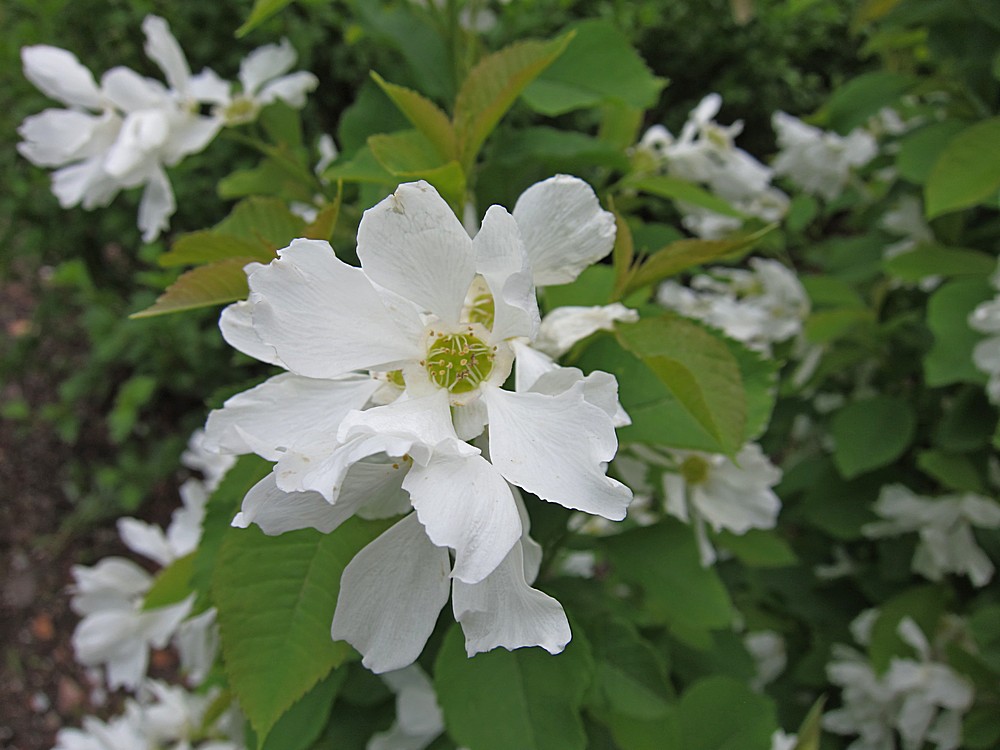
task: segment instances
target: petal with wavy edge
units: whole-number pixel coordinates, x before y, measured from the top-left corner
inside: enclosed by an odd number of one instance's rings
[[[188,94],[188,84],[191,74],[187,60],[178,42],[171,32],[168,24],[163,18],[153,15],[147,15],[142,22],[142,29],[146,37],[144,48],[146,55],[160,67],[172,89],[182,94]]]
[[[417,330],[423,331],[416,318],[410,331],[402,329],[362,270],[342,263],[326,241],[298,239],[279,252],[279,259],[252,272],[249,277],[253,324],[261,340],[273,347],[278,357],[292,371],[307,377],[330,378],[358,369],[387,369],[422,356]]]
[[[541,374],[528,390],[549,395],[556,395],[569,389],[578,382],[582,384],[584,398],[587,402],[599,407],[611,418],[614,428],[626,426],[632,422],[618,401],[618,380],[611,374],[601,371],[594,371],[585,376],[579,368],[554,366],[553,368]]]
[[[169,228],[169,220],[176,209],[176,204],[172,187],[166,174],[162,168],[156,167],[150,174],[140,202],[138,218],[138,226],[142,233],[143,242],[153,242],[161,232]]]
[[[64,209],[81,204],[86,210],[109,204],[122,187],[120,182],[106,173],[103,167],[104,156],[100,155],[52,172],[52,191]]]
[[[296,52],[286,37],[279,42],[262,46],[254,50],[241,61],[238,77],[243,88],[243,93],[253,98],[265,83],[274,79],[290,70],[295,63],[297,58]]]
[[[21,58],[25,77],[44,94],[69,106],[78,106],[98,111],[103,105],[103,98],[91,72],[79,62],[78,58],[69,51],[49,45],[34,45],[21,48]]]
[[[237,350],[262,362],[277,365],[281,364],[273,348],[262,341],[254,329],[252,323],[252,304],[246,300],[242,300],[227,306],[220,315],[219,327],[225,341]],[[249,265],[244,269],[249,273],[263,265],[254,263]]]
[[[437,545],[450,547],[455,550],[456,558],[452,576],[467,583],[476,583],[482,580],[498,566],[521,535],[520,519],[508,484],[491,464],[481,456],[455,457],[449,456],[434,457],[424,466],[414,465],[401,484],[410,494],[412,504],[431,541]]]
[[[627,308],[619,302],[608,305],[587,307],[581,306],[568,306],[557,308],[545,316],[540,325],[538,336],[532,345],[553,357],[558,357],[567,352],[578,342],[600,330],[612,331],[616,321],[635,322],[639,317],[637,311]]]
[[[363,654],[363,665],[376,674],[406,667],[418,657],[433,629],[439,612],[447,601],[449,592],[449,554],[447,549],[432,544],[415,514],[411,514],[393,526],[359,552],[344,570],[331,630],[333,639],[346,641]]]
[[[238,454],[255,453],[269,460],[277,461],[285,451],[303,441],[308,442],[310,433],[334,434],[344,417],[352,410],[361,409],[379,386],[379,382],[365,375],[349,374],[333,379],[312,379],[289,373],[282,373],[227,400],[222,408],[211,411],[206,424],[205,447],[212,451]]]
[[[211,68],[205,68],[199,73],[191,77],[189,84],[189,93],[191,97],[200,102],[212,104],[224,105],[230,101],[232,84],[219,76]]]
[[[260,91],[257,98],[261,105],[266,105],[280,99],[294,108],[302,108],[306,102],[306,94],[316,89],[319,83],[318,78],[310,72],[301,71],[274,80],[266,84]]]
[[[558,175],[529,187],[518,199],[512,212],[522,234],[532,267],[535,285],[540,286],[570,283],[586,267],[610,253],[615,241],[616,227],[613,215],[602,209],[592,188],[580,179],[565,175]]]
[[[494,320],[491,332],[491,343],[517,337],[534,338],[538,331],[540,320],[532,274],[523,240],[520,235],[517,223],[507,211],[499,206],[491,206],[484,217],[481,228],[473,240],[477,273],[482,275],[490,289],[494,302]]]
[[[453,606],[455,617],[460,623],[466,638],[466,650],[469,657],[501,646],[509,650],[529,646],[540,646],[553,655],[562,651],[571,638],[570,627],[562,607],[555,599],[529,586],[525,579],[522,546],[518,541],[492,574],[480,582],[471,585],[458,580],[454,582]]]
[[[535,580],[539,572],[543,554],[542,546],[529,536],[530,528],[530,519],[519,488],[513,485],[509,485],[516,505],[522,528],[521,546],[522,546],[525,580],[530,586]]]
[[[233,519],[232,525],[239,528],[247,528],[253,522],[266,534],[272,536],[299,529],[313,528],[325,533],[330,533],[354,514],[356,508],[350,504],[330,504],[318,492],[286,492],[276,487],[274,474],[270,474],[262,479],[249,490],[242,503],[241,510]]]
[[[511,345],[515,354],[515,389],[518,393],[527,391],[546,373],[560,367],[548,355],[523,342],[513,341]]]
[[[604,410],[586,401],[583,385],[578,383],[562,393],[552,396],[535,393],[514,393],[497,389],[486,389],[483,393],[489,413],[491,461],[509,481],[546,500],[614,520],[622,520],[633,494],[626,486],[605,475],[605,464],[615,456],[617,441],[611,419]]]
[[[401,184],[394,193],[364,213],[358,229],[358,255],[366,274],[371,281],[412,301],[423,311],[433,313],[446,323],[457,324],[467,293],[475,275],[475,267],[472,241],[448,205],[427,182]]]
[[[166,566],[175,558],[163,530],[158,526],[134,518],[126,517],[118,519],[117,526],[120,538],[127,547],[134,552],[156,562],[161,566]]]

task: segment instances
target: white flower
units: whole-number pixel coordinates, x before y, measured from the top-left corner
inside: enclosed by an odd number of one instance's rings
[[[757,692],[762,692],[765,686],[775,680],[785,669],[787,661],[785,642],[781,634],[774,631],[763,630],[747,633],[743,639],[744,645],[754,660],[756,671],[755,677],[751,680],[750,687]]]
[[[381,677],[396,695],[396,720],[388,730],[373,735],[366,746],[368,750],[423,750],[444,731],[443,717],[432,684],[424,672],[415,664],[400,670],[384,673]]]
[[[92,715],[83,718],[83,729],[69,728],[60,729],[56,737],[56,744],[52,750],[139,750],[150,746],[141,729],[135,722],[133,717],[117,717],[105,723]]]
[[[205,446],[205,434],[202,429],[198,429],[190,436],[186,450],[181,454],[181,462],[184,467],[200,472],[206,493],[210,493],[216,489],[223,478],[236,461],[234,456],[208,450]]]
[[[772,734],[771,741],[771,750],[795,750],[798,742],[798,738],[796,734],[786,734],[783,729],[778,729]]]
[[[224,96],[216,100],[216,114],[223,119],[226,125],[238,125],[254,121],[262,108],[280,99],[290,106],[301,109],[305,104],[306,94],[317,88],[318,80],[312,73],[301,71],[286,75],[298,58],[288,39],[282,39],[280,43],[262,46],[249,54],[241,63],[238,77],[243,90],[233,97],[227,89]]]
[[[914,571],[933,581],[939,580],[947,573],[966,574],[975,586],[982,587],[990,581],[994,572],[994,565],[975,541],[972,531],[973,526],[993,529],[1000,528],[1000,503],[971,493],[930,498],[918,496],[903,485],[884,486],[874,507],[875,512],[886,520],[867,524],[861,529],[865,536],[875,538],[918,532],[920,537],[911,566]]]
[[[608,305],[588,307],[576,306],[566,306],[554,309],[542,319],[537,338],[533,347],[555,359],[569,351],[573,345],[600,330],[614,330],[614,322],[635,322],[639,317],[636,311],[627,308],[619,302]]]
[[[716,555],[704,527],[706,521],[716,532],[725,529],[740,536],[753,528],[768,529],[775,526],[782,503],[771,488],[781,480],[781,470],[773,466],[756,443],[748,443],[740,451],[734,461],[722,455],[683,451],[671,451],[678,470],[663,474],[663,481],[667,512],[685,522],[693,524],[698,540],[703,565],[708,566],[715,561]]]
[[[830,201],[840,195],[853,168],[861,167],[873,159],[878,151],[875,139],[864,130],[856,129],[845,136],[813,127],[792,116],[780,111],[773,114],[772,124],[776,132],[780,152],[773,163],[774,174],[787,176],[791,182],[807,193],[820,196]]]
[[[979,304],[970,315],[968,321],[971,328],[989,336],[977,343],[973,351],[973,360],[976,367],[988,375],[987,392],[991,403],[1000,404],[1000,295],[992,300]],[[1000,288],[1000,270],[991,279],[994,287]]]
[[[365,664],[380,672],[406,666],[418,655],[447,596],[449,571],[455,582],[454,605],[471,651],[534,644],[560,651],[569,636],[559,604],[527,585],[534,576],[524,556],[525,530],[512,484],[569,507],[620,520],[632,493],[604,473],[616,449],[617,385],[612,376],[560,367],[530,346],[539,326],[534,284],[570,282],[586,265],[611,251],[614,218],[601,210],[591,189],[576,178],[557,177],[528,189],[511,214],[492,206],[473,240],[443,200],[427,183],[406,184],[363,216],[358,233],[359,269],[340,262],[326,242],[296,239],[272,264],[248,266],[249,300],[226,309],[220,322],[227,341],[246,353],[290,370],[228,401],[208,418],[208,445],[230,453],[254,452],[277,463],[274,472],[249,493],[234,524],[256,523],[268,534],[309,526],[328,532],[355,513],[367,518],[397,516],[411,505],[416,510],[357,555],[344,574],[332,632],[365,653]],[[400,635],[395,625],[403,611],[422,625]],[[465,442],[481,435],[488,424],[488,452]],[[514,392],[501,388],[517,359]],[[525,616],[523,627],[510,617]]]

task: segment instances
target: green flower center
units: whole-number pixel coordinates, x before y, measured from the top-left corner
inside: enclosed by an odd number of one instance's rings
[[[257,113],[257,105],[252,99],[242,96],[238,96],[231,101],[224,109],[223,116],[227,123],[232,125],[239,124],[244,124],[254,120]]]
[[[469,322],[479,323],[489,330],[492,330],[495,318],[495,303],[492,295],[487,291],[474,297],[468,307],[467,312]]]
[[[707,480],[709,473],[709,464],[703,458],[696,456],[687,456],[680,465],[680,472],[686,483],[690,485],[694,485],[703,483]]]
[[[386,378],[388,382],[400,388],[405,388],[405,382],[402,370],[395,370],[386,373]]]
[[[430,378],[434,383],[452,393],[459,394],[471,392],[491,374],[494,364],[494,349],[472,334],[445,334],[440,336],[429,346],[425,365]]]

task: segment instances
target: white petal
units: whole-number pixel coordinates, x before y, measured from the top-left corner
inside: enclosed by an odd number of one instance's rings
[[[169,220],[176,209],[176,203],[170,182],[162,168],[157,167],[152,172],[144,190],[140,204],[138,218],[138,227],[142,232],[143,242],[152,242],[159,236],[160,232],[169,228]]]
[[[466,649],[469,656],[501,646],[509,650],[529,646],[540,646],[553,655],[562,651],[571,638],[569,623],[559,602],[547,595],[529,586],[525,579],[521,543],[517,542],[497,569],[483,581],[470,585],[458,580],[454,582],[453,606],[455,617],[461,624],[466,637]]]
[[[553,357],[558,357],[567,352],[578,342],[600,330],[612,331],[616,321],[633,322],[638,321],[638,313],[619,303],[614,303],[609,305],[588,307],[568,306],[558,308],[547,314],[541,323],[537,338],[532,345]]]
[[[180,656],[182,671],[191,683],[198,686],[204,681],[215,661],[219,643],[219,632],[216,622],[216,608],[209,608],[204,612],[181,623],[174,638],[174,643]]]
[[[116,141],[107,154],[104,165],[109,174],[120,179],[127,185],[137,184],[153,169],[159,167],[156,152],[164,143],[169,135],[170,124],[166,113],[160,110],[151,109],[141,111],[128,115],[125,119]]]
[[[263,362],[276,365],[280,364],[274,349],[263,342],[252,327],[252,304],[245,300],[234,303],[226,307],[221,314],[219,324],[220,330],[225,341],[239,351]],[[251,267],[263,267],[258,264],[251,264],[245,269],[249,272]]]
[[[434,545],[452,547],[457,554],[452,576],[467,583],[476,583],[482,580],[498,566],[521,535],[521,523],[513,497],[507,483],[495,468],[481,456],[457,457],[434,457],[426,466],[414,465],[401,485],[409,492],[414,509]]]
[[[414,513],[399,522],[359,552],[344,570],[331,630],[333,639],[347,641],[364,655],[363,665],[377,674],[408,666],[418,657],[432,631],[439,612],[447,601],[449,590],[449,557],[447,549],[433,546]]]
[[[223,125],[223,119],[216,117],[209,117],[190,114],[186,114],[173,122],[170,129],[169,136],[163,146],[162,153],[162,160],[167,166],[172,166],[180,162],[186,156],[202,151],[215,137]]]
[[[104,118],[73,110],[57,109],[47,109],[41,113],[26,118],[18,129],[18,133],[25,141],[17,145],[19,153],[37,166],[59,166],[85,157],[96,128],[103,122]]]
[[[282,100],[290,106],[300,109],[306,104],[306,94],[314,90],[319,84],[318,78],[310,72],[301,71],[274,80],[266,84],[259,93],[258,100],[262,105],[267,105],[278,99]]]
[[[420,357],[419,337],[411,331],[400,330],[398,319],[392,316],[362,270],[349,266],[338,259],[329,244],[323,241],[298,239],[279,253],[279,258],[249,276],[254,327],[262,340],[274,348],[279,358],[291,370],[307,377],[329,378],[358,369],[390,369],[394,365]]]
[[[172,106],[167,90],[160,82],[143,76],[128,68],[120,66],[107,71],[102,77],[102,88],[109,100],[125,113],[132,113],[144,110],[168,107]]]
[[[41,91],[48,96],[70,106],[79,106],[97,110],[102,108],[102,96],[90,71],[69,51],[47,45],[35,45],[21,48],[21,56],[25,77]]]
[[[475,275],[474,258],[471,241],[458,219],[447,204],[429,184],[424,181],[400,185],[394,193],[364,213],[358,229],[358,254],[368,279],[414,302],[423,311],[431,312],[447,323],[457,323],[469,288]]]
[[[236,454],[255,453],[271,461],[277,461],[285,451],[312,433],[335,434],[343,418],[352,410],[361,409],[379,386],[379,382],[367,376],[351,374],[335,379],[311,379],[288,373],[283,373],[227,400],[222,408],[210,413],[206,426],[205,446],[210,450]]]
[[[162,529],[158,526],[144,522],[134,518],[120,518],[117,522],[119,535],[126,546],[132,551],[158,563],[162,566],[166,566],[173,560],[174,556]]]
[[[482,275],[490,289],[494,302],[494,321],[491,333],[491,341],[496,342],[523,336],[534,340],[539,328],[539,315],[531,268],[528,262],[528,257],[515,220],[500,206],[491,206],[487,211],[480,230],[473,241],[476,261],[476,271]]]
[[[121,183],[106,173],[103,168],[104,156],[96,156],[84,161],[56,170],[52,175],[52,191],[63,208],[68,208],[82,203],[83,207],[87,209],[107,205],[121,189]]]
[[[142,29],[146,36],[144,49],[148,57],[160,67],[172,89],[183,94],[187,93],[188,82],[191,75],[189,66],[180,45],[170,31],[169,26],[163,18],[152,15],[147,15],[142,22]]]
[[[550,370],[540,375],[528,390],[547,395],[557,395],[566,391],[577,383],[581,383],[583,396],[587,402],[599,407],[611,418],[614,427],[621,427],[632,423],[618,401],[618,384],[614,375],[601,371],[595,371],[585,376],[578,368],[554,366]]]
[[[523,342],[513,340],[511,344],[515,354],[515,389],[518,393],[527,391],[546,373],[559,367],[548,355]]]
[[[238,76],[245,94],[252,96],[257,93],[264,83],[284,74],[295,64],[297,57],[295,50],[287,39],[282,39],[279,44],[271,44],[260,47],[254,50],[245,58],[241,62]]]
[[[632,496],[631,490],[619,482],[604,475],[606,463],[613,458],[617,448],[617,441],[610,417],[600,408],[585,401],[582,384],[554,396],[532,393],[514,393],[497,389],[483,390],[490,416],[490,452],[492,462],[509,481],[546,500],[614,520],[622,520]]]
[[[558,175],[529,187],[518,199],[512,213],[522,234],[532,266],[535,284],[541,286],[572,282],[584,268],[609,254],[615,241],[616,226],[613,215],[601,209],[598,199],[589,185],[576,177]]]
[[[331,505],[318,492],[285,492],[277,488],[273,474],[269,474],[257,483],[245,496],[240,511],[233,520],[232,525],[243,529],[254,523],[267,535],[279,535],[288,531],[309,528],[313,528],[325,533],[330,533],[354,514],[355,507],[348,504]]]

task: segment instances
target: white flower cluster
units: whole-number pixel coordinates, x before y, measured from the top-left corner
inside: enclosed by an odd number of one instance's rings
[[[687,287],[676,281],[665,281],[658,289],[657,300],[660,304],[685,316],[700,320],[724,332],[727,336],[743,343],[753,350],[769,355],[773,344],[799,337],[810,310],[809,298],[795,273],[777,261],[753,257],[749,262],[750,269],[714,268],[707,273],[695,276]]]
[[[407,515],[356,555],[343,574],[331,634],[362,651],[365,666],[379,673],[405,668],[419,655],[451,590],[454,615],[464,628],[468,653],[537,644],[554,653],[562,650],[571,634],[560,603],[531,586],[539,570],[540,548],[531,538],[519,487],[551,502],[614,520],[623,519],[632,491],[604,473],[618,446],[614,428],[629,422],[617,401],[617,381],[609,374],[562,367],[535,346],[541,326],[535,287],[570,282],[589,264],[611,252],[616,225],[585,182],[561,175],[528,188],[511,212],[491,206],[473,240],[439,194],[425,182],[405,184],[363,215],[358,231],[359,269],[342,262],[327,242],[295,239],[270,265],[248,265],[249,298],[224,310],[220,324],[226,341],[247,354],[289,370],[232,399],[208,417],[206,446],[227,454],[255,453],[276,463],[273,471],[247,494],[234,525],[256,524],[268,535],[311,526],[328,533],[354,515],[370,519]],[[627,314],[614,307],[602,313],[587,308],[549,328],[555,351]],[[514,370],[513,391],[502,387]]]
[[[780,151],[772,163],[775,175],[787,177],[794,185],[806,193],[823,197],[828,201],[836,199],[844,189],[852,170],[865,165],[875,157],[878,150],[875,138],[865,130],[858,128],[843,136],[808,125],[795,117],[779,111],[773,114],[772,124],[776,132]]]
[[[965,574],[976,587],[985,586],[992,578],[995,568],[990,559],[978,545],[973,535],[972,527],[993,529],[1000,528],[1000,504],[990,499],[969,493],[931,498],[920,497],[902,485],[891,485],[883,488],[874,507],[875,513],[887,520],[866,524],[862,530],[866,537],[875,538],[918,532],[920,538],[911,565],[914,571],[933,581],[941,580],[948,573]]]
[[[319,83],[310,72],[283,75],[295,64],[296,55],[287,40],[255,50],[240,64],[241,92],[233,94],[233,85],[207,69],[193,76],[183,51],[162,18],[147,15],[142,24],[146,39],[145,52],[163,71],[167,84],[141,75],[122,65],[105,72],[99,86],[90,71],[69,51],[46,45],[24,47],[21,52],[25,75],[41,92],[65,105],[66,109],[49,109],[27,118],[19,128],[19,152],[37,166],[58,167],[52,174],[52,189],[63,208],[82,205],[86,210],[109,204],[120,190],[144,185],[137,222],[146,243],[155,240],[166,227],[177,206],[165,168],[178,164],[184,157],[202,151],[224,126],[252,121],[262,107],[278,99],[298,108],[305,104],[305,94]]]
[[[988,336],[977,343],[973,351],[973,361],[976,367],[989,376],[986,390],[990,401],[995,404],[1000,404],[1000,294],[993,299],[978,305],[969,317],[968,323],[975,330]],[[1000,269],[993,276],[991,280],[994,287],[1000,289]]]
[[[713,120],[721,108],[722,100],[717,93],[707,95],[692,112],[677,139],[662,125],[653,126],[643,136],[638,145],[640,151],[653,155],[662,169],[669,175],[686,181],[703,185],[744,215],[758,217],[768,222],[778,220],[788,211],[789,199],[784,193],[770,185],[774,171],[734,144],[734,140],[742,131],[742,121],[726,126],[720,125]],[[718,238],[740,228],[743,222],[740,218],[721,214],[680,200],[677,205],[683,214],[682,222],[687,229],[703,238],[710,239]]]
[[[859,736],[848,746],[848,750],[892,750],[896,749],[895,732],[901,737],[903,750],[920,750],[929,742],[938,750],[955,750],[960,746],[962,716],[972,705],[974,694],[972,685],[946,664],[934,660],[926,636],[911,618],[903,618],[897,629],[900,638],[915,650],[920,660],[893,658],[887,671],[879,676],[863,655],[854,649],[843,645],[834,646],[834,660],[827,665],[829,680],[842,688],[842,706],[825,714],[822,721],[824,729],[837,734]],[[877,613],[870,611],[862,614],[852,626],[855,636],[863,645],[867,644]]]

